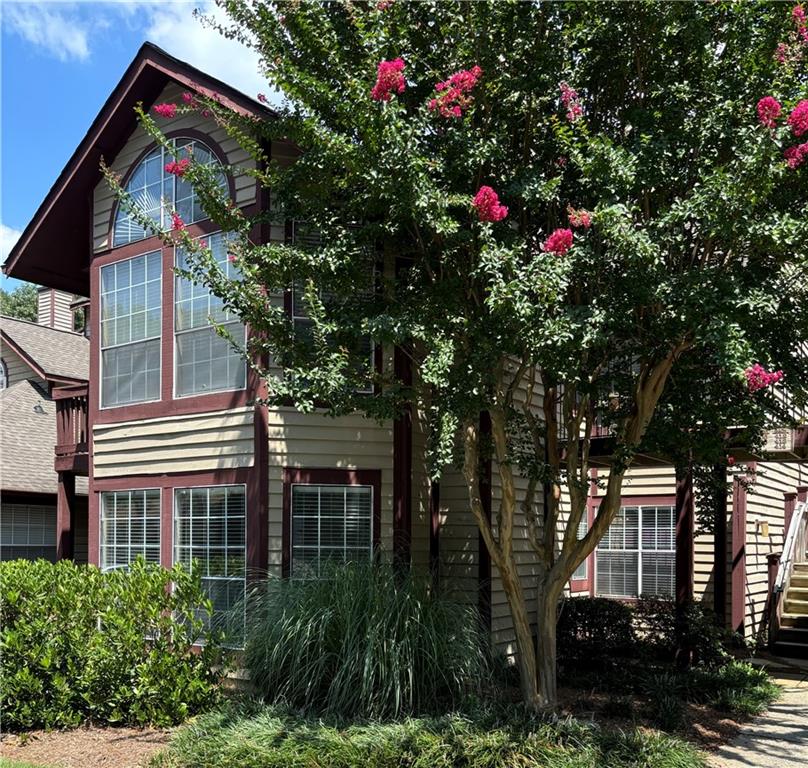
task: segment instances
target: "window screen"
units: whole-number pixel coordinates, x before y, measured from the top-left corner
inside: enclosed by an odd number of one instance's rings
[[[373,551],[372,528],[373,488],[369,486],[349,485],[293,485],[291,490],[292,516],[292,575],[300,577],[320,577],[330,562],[369,562]]]
[[[160,491],[157,489],[124,491],[106,492],[101,494],[100,551],[101,569],[106,570],[126,567],[140,555],[148,562],[160,563]]]

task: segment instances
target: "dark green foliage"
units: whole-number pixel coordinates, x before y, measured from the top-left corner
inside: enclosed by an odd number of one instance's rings
[[[612,599],[579,597],[567,599],[562,603],[557,624],[557,643],[561,662],[569,667],[581,669],[604,669],[621,664],[620,660],[634,651],[637,642],[633,626],[633,614],[630,605]]]
[[[551,722],[527,715],[521,708],[511,707],[506,711],[476,713],[472,715],[450,715],[434,719],[412,719],[390,724],[369,723],[347,726],[308,719],[278,708],[229,709],[203,716],[177,732],[168,750],[154,761],[155,768],[392,768],[598,768],[697,768],[705,764],[693,746],[659,733],[636,730],[613,733],[573,720]]]
[[[0,290],[0,315],[24,320],[37,321],[37,306],[38,294],[36,285],[28,283],[19,284],[13,291]]]
[[[759,714],[779,697],[780,689],[771,680],[766,672],[747,663],[736,661],[732,661],[717,669],[709,670],[695,670],[690,673],[688,681],[688,695],[692,700],[708,704],[719,710],[735,715],[748,716]]]
[[[282,701],[302,709],[351,716],[381,717],[435,711],[456,705],[462,698],[491,682],[491,668],[488,642],[473,608],[457,604],[430,589],[428,582],[413,575],[397,574],[391,566],[381,564],[372,566],[353,565],[333,570],[329,578],[318,580],[268,580],[251,595],[248,609],[246,659],[256,691],[269,701]]]
[[[54,564],[41,560],[35,562],[19,560],[0,563],[0,587],[2,591],[0,649],[0,708],[5,729],[74,726],[86,720],[105,722],[167,725],[177,723],[215,701],[216,677],[210,670],[218,655],[215,639],[205,632],[195,610],[208,605],[198,581],[177,567],[169,571],[137,560],[128,571],[102,572],[92,566],[81,566],[65,560]],[[197,637],[207,643],[198,655],[190,649]]]

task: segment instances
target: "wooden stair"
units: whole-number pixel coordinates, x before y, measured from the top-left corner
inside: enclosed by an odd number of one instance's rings
[[[780,624],[773,650],[777,655],[793,658],[808,658],[808,562],[794,564],[790,583],[786,592]]]

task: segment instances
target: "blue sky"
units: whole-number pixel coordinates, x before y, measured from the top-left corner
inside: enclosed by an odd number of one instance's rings
[[[11,246],[32,217],[143,41],[150,40],[174,55],[222,79],[251,95],[269,90],[259,73],[257,56],[242,45],[226,40],[214,30],[205,27],[192,15],[195,8],[208,13],[218,13],[210,0],[121,0],[105,2],[23,2],[19,0],[0,0],[0,261],[4,261]],[[12,289],[17,281],[2,279],[3,288]]]

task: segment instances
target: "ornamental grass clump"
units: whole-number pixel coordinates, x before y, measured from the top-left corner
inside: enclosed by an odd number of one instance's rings
[[[481,690],[492,678],[489,646],[473,607],[462,605],[433,590],[426,579],[397,572],[389,565],[334,567],[323,580],[266,580],[250,594],[247,615],[246,661],[256,692],[267,701],[283,703],[307,711],[376,718],[437,711],[458,705],[465,696]]]

